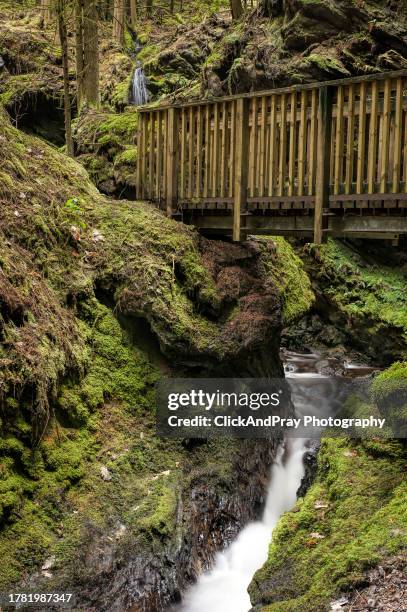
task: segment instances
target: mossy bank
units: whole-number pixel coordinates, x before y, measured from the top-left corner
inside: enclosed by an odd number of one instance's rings
[[[184,586],[209,564],[214,554],[248,520],[258,516],[275,447],[270,443],[215,441],[197,445],[161,440],[155,433],[155,381],[172,372],[200,372],[275,375],[282,373],[278,353],[283,300],[269,270],[277,256],[275,243],[268,241],[235,245],[203,240],[190,228],[169,220],[147,204],[109,201],[95,189],[82,167],[40,140],[14,129],[1,109],[0,148],[4,162],[1,170],[0,275],[1,390],[0,513],[1,588],[59,588],[81,585],[85,609],[123,609],[137,602],[152,610],[175,600]],[[206,533],[204,548],[200,543],[200,533]]]

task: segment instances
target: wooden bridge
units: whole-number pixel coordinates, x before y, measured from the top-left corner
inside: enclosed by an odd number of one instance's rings
[[[247,234],[263,234],[309,236],[317,243],[323,242],[328,235],[397,239],[407,232],[407,70],[221,98],[171,106],[141,108],[138,134],[137,197],[150,200],[166,210],[168,216],[177,216],[207,232],[231,235],[236,242]]]

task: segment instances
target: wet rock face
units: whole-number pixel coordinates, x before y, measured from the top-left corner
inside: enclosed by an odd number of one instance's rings
[[[81,596],[88,609],[100,612],[129,610],[147,612],[157,612],[180,600],[181,592],[203,571],[209,568],[217,551],[228,545],[246,523],[259,517],[264,500],[269,476],[269,470],[276,451],[276,441],[250,440],[231,443],[229,454],[231,464],[229,475],[211,471],[204,465],[194,467],[192,476],[187,474],[179,492],[176,522],[172,535],[161,542],[132,541],[124,538],[117,540],[93,529],[89,533],[89,545],[84,553],[87,576]]]
[[[307,451],[304,455],[303,460],[305,470],[304,477],[303,477],[299,488],[297,491],[297,497],[303,497],[313,482],[315,478],[317,469],[317,458],[319,447],[320,445],[318,441],[311,442]]]

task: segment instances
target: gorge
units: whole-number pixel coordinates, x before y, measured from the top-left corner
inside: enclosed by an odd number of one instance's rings
[[[151,3],[151,16],[142,0],[134,23],[129,2],[122,40],[113,31],[119,3],[106,1],[97,13],[98,37],[99,103],[77,106],[76,11],[66,10],[69,64],[68,76],[75,158],[66,155],[63,100],[63,59],[54,15],[43,14],[43,2],[0,3],[0,272],[0,592],[75,592],[77,609],[89,612],[201,612],[208,611],[297,612],[399,610],[406,597],[407,504],[406,447],[404,439],[326,437],[318,444],[286,435],[278,439],[172,439],[156,436],[156,382],[164,378],[278,378],[303,383],[303,396],[292,396],[297,413],[311,409],[305,385],[316,378],[364,379],[369,390],[365,400],[351,404],[352,416],[381,418],[390,405],[394,418],[404,419],[407,387],[406,242],[331,238],[319,245],[302,238],[248,236],[241,242],[205,236],[187,224],[179,209],[171,219],[150,202],[135,198],[138,151],[135,139],[148,89],[154,106],[326,79],[368,75],[384,69],[402,70],[407,59],[407,32],[401,4],[334,0],[327,2],[262,2],[233,20],[228,2],[175,2],[172,10],[164,1]],[[323,406],[312,405],[316,417]],[[404,106],[401,127],[406,128]]]

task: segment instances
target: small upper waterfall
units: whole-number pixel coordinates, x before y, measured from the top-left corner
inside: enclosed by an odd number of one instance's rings
[[[140,61],[137,61],[136,67],[134,71],[132,83],[132,103],[137,106],[145,104],[149,101],[149,95],[147,87],[147,83],[145,74],[144,70]],[[136,58],[142,47],[137,37],[134,42],[134,53]]]
[[[147,88],[147,83],[145,73],[140,61],[138,62],[134,72],[132,84],[132,100],[133,104],[137,106],[145,104],[149,101],[149,94]]]

